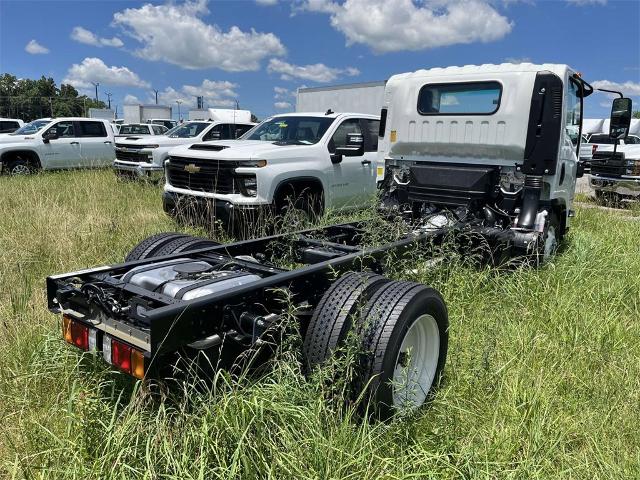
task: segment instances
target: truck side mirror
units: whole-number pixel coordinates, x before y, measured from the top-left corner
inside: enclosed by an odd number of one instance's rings
[[[52,140],[55,140],[59,138],[59,137],[56,130],[54,128],[53,130],[49,130],[43,134],[42,138],[44,143],[48,143]]]
[[[631,120],[632,108],[632,100],[629,98],[615,98],[612,103],[612,107],[610,119],[610,128],[609,137],[613,139],[624,139],[628,134]]]
[[[222,136],[221,132],[219,131],[213,131],[212,133],[211,131],[210,139],[213,140],[220,140]]]
[[[350,156],[362,156],[364,153],[364,136],[360,133],[348,133],[346,145],[341,147],[336,147],[335,152],[333,152],[337,155]]]

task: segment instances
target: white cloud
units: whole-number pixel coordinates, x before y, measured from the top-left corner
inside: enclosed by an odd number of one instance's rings
[[[102,85],[121,86],[149,87],[149,83],[143,80],[135,73],[126,67],[120,67],[114,66],[108,67],[101,59],[93,57],[88,57],[83,60],[81,64],[73,64],[69,69],[62,83],[69,84],[77,88],[88,88],[92,86],[90,82],[98,82]]]
[[[524,63],[531,63],[532,61],[530,57],[508,57],[503,60],[507,63],[517,64]]]
[[[597,80],[599,81],[590,82],[594,88],[602,88],[610,90],[621,91],[624,95],[631,96],[640,96],[640,82],[627,81],[623,83],[615,82],[607,80]]]
[[[292,104],[288,102],[284,101],[274,102],[274,107],[279,110],[291,109],[292,108]]]
[[[107,38],[99,37],[92,32],[82,27],[78,26],[72,30],[70,37],[75,41],[81,43],[100,47],[104,46],[119,47],[123,47],[123,42],[117,37]]]
[[[296,92],[284,87],[275,86],[274,89],[274,99],[278,100],[282,100],[285,101],[292,97],[296,97]]]
[[[270,59],[267,69],[269,73],[281,73],[280,78],[284,80],[291,80],[296,78],[323,83],[334,81],[341,75],[352,76],[360,75],[360,71],[356,68],[352,67],[348,67],[344,69],[329,67],[321,63],[300,66],[294,65],[278,59]]]
[[[268,6],[272,6],[277,4],[278,2],[278,0],[256,0],[256,3],[259,5]]]
[[[607,4],[607,0],[567,0],[568,3],[576,6],[597,5],[605,5]]]
[[[171,3],[160,5],[146,4],[139,8],[129,8],[114,14],[114,24],[122,26],[130,36],[143,45],[135,52],[139,57],[154,61],[163,61],[188,69],[218,68],[227,71],[252,71],[259,70],[261,61],[267,57],[284,55],[286,51],[279,38],[272,33],[260,33],[252,29],[246,32],[234,25],[226,33],[214,25],[207,24],[199,17],[208,13],[207,0],[194,0],[179,4]]]
[[[203,96],[205,104],[210,107],[235,107],[236,104],[235,99],[239,96],[235,90],[238,85],[228,81],[215,81],[204,79],[201,85],[184,85],[178,90],[172,87],[168,87],[158,93],[159,103],[170,105],[174,105],[178,99],[185,108],[194,108],[196,105],[196,96]],[[155,97],[150,96],[148,101],[155,101]]]
[[[124,98],[123,102],[125,103],[123,104],[140,104],[142,103],[137,96],[129,94],[127,94]]]
[[[45,54],[49,53],[49,49],[44,46],[40,44],[34,39],[33,39],[29,41],[25,47],[25,51],[30,54]]]
[[[485,43],[498,40],[510,33],[514,23],[499,13],[490,3],[484,0],[436,0],[416,2],[412,0],[346,0],[343,4],[325,0],[305,0],[294,6],[294,12],[302,10],[329,13],[331,25],[346,36],[347,46],[358,43],[367,45],[379,53],[408,50],[416,51],[452,45],[479,42]]]

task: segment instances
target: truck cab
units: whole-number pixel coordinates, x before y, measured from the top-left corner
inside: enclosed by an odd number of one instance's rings
[[[480,225],[489,237],[508,237],[515,252],[538,252],[548,259],[570,226],[576,179],[583,174],[579,163],[583,101],[594,89],[567,65],[548,64],[536,65],[526,63],[438,68],[392,76],[386,84],[379,153],[386,166],[382,176],[383,207],[409,214],[417,224]]]
[[[114,150],[114,133],[109,122],[101,119],[91,119],[83,117],[65,117],[63,118],[38,120],[25,125],[19,130],[0,139],[0,172],[14,175],[31,173],[39,170],[104,167],[113,162]]]
[[[137,137],[118,139],[115,148],[115,160],[112,164],[116,174],[120,177],[149,179],[156,180],[162,178],[164,171],[164,163],[168,156],[171,149],[180,145],[222,139],[233,139],[237,138],[256,125],[250,122],[234,123],[224,122],[194,121],[184,123],[175,127],[164,134],[151,137]]]
[[[219,220],[228,228],[242,227],[245,222],[255,222],[257,214],[279,214],[292,210],[308,218],[320,214],[327,209],[344,209],[360,206],[376,194],[376,165],[379,117],[373,115],[327,112],[321,113],[297,113],[277,115],[265,120],[237,141],[213,141],[178,147],[172,150],[166,163],[166,181],[163,201],[165,212],[179,219],[189,210],[190,217],[195,206],[197,218],[204,221]]]

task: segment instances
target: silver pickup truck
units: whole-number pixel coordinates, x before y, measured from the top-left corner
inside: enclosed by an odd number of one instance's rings
[[[619,145],[615,154],[610,151],[601,152],[599,151],[594,154],[591,170],[590,186],[595,190],[596,198],[613,197],[614,200],[621,200],[627,198],[638,199],[640,195],[640,145]]]

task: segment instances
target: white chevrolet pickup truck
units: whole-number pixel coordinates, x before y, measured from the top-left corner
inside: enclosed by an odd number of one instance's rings
[[[20,175],[32,173],[41,170],[102,167],[110,165],[114,157],[114,132],[107,120],[78,117],[66,117],[32,122],[13,133],[0,138],[0,172],[12,175]]]
[[[236,139],[253,127],[255,123],[247,122],[239,123],[200,121],[191,121],[178,126],[159,136],[127,139],[118,139],[115,148],[115,155],[116,159],[112,165],[117,175],[122,178],[136,178],[156,180],[161,179],[164,172],[163,164],[168,157],[170,149],[180,145],[219,139]]]
[[[207,142],[173,148],[165,165],[166,181],[163,199],[164,210],[171,216],[182,218],[186,212],[204,220],[219,219],[225,227],[235,230],[264,212],[280,214],[287,210],[293,210],[308,217],[319,214],[326,209],[340,209],[362,205],[376,193],[376,165],[379,117],[366,114],[328,113],[301,113],[278,115],[265,120],[238,140]]]

